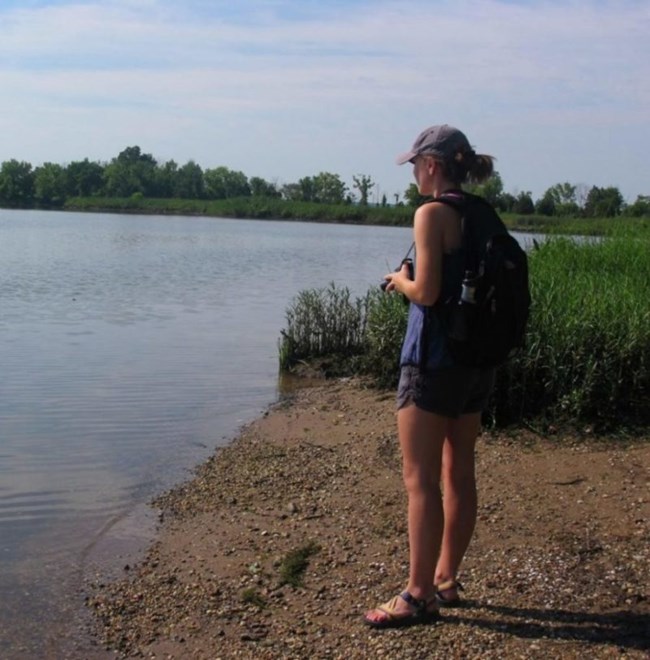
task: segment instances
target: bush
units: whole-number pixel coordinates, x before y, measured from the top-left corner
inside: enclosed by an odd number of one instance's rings
[[[404,297],[398,294],[386,294],[379,290],[370,295],[367,314],[364,357],[362,361],[364,373],[372,377],[377,386],[386,388],[396,386],[398,377],[400,350],[407,324],[408,310]]]
[[[351,302],[349,289],[345,288],[338,288],[332,283],[326,288],[301,291],[286,312],[287,328],[283,330],[279,345],[281,371],[288,371],[298,362],[323,357],[335,358],[339,366],[337,370],[345,369],[345,363],[355,356],[360,356],[364,349],[365,332],[369,295]],[[354,371],[348,363],[348,370]]]
[[[502,371],[502,377],[518,384],[515,390],[502,388],[518,401],[517,407],[527,416],[543,415],[560,419],[595,422],[604,427],[612,427],[624,421],[647,424],[649,420],[648,399],[650,348],[650,264],[647,241],[628,239],[613,239],[582,244],[566,239],[556,239],[546,242],[531,254],[531,292],[533,303],[526,351]]]

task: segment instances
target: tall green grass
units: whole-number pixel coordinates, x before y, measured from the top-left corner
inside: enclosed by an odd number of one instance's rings
[[[578,243],[562,238],[548,239],[530,253],[530,280],[533,303],[525,350],[499,369],[491,410],[496,426],[525,420],[540,420],[571,425],[592,424],[605,430],[631,424],[647,426],[650,421],[650,275],[649,242],[636,237],[617,238]],[[339,291],[333,285],[328,289],[300,293],[287,314],[287,325],[281,344],[281,369],[289,369],[296,360],[306,360],[327,355],[338,363],[337,373],[364,373],[380,387],[393,387],[397,381],[399,353],[406,322],[406,308],[400,296],[371,291],[364,298],[351,301],[347,290]]]
[[[323,357],[333,358],[342,371],[350,371],[364,351],[365,331],[369,295],[364,298],[351,299],[349,289],[337,287],[332,282],[327,288],[306,290],[299,293],[286,312],[287,329],[283,330],[279,344],[280,362],[280,369],[285,372],[300,362],[313,360]]]
[[[648,404],[650,373],[650,265],[648,241],[632,238],[613,238],[598,242],[579,243],[566,239],[548,240],[530,255],[532,312],[526,352],[502,370],[503,384],[501,396],[510,395],[523,415],[592,422],[604,427],[613,427],[623,423],[646,423],[650,422]]]
[[[364,206],[352,204],[330,204],[311,202],[290,201],[276,198],[260,197],[245,197],[214,200],[186,199],[162,199],[146,198],[137,194],[127,198],[93,197],[67,199],[64,205],[65,210],[78,211],[126,212],[148,214],[173,214],[255,219],[304,220],[315,222],[407,226],[412,220],[412,208],[404,206],[398,207]]]
[[[78,211],[124,212],[148,214],[171,214],[258,219],[304,220],[315,222],[399,226],[408,226],[412,224],[413,206],[383,206],[348,204],[328,204],[312,202],[304,202],[256,196],[213,200],[168,198],[163,199],[147,198],[138,193],[126,198],[96,197],[79,197],[66,199],[63,210]],[[523,215],[505,212],[501,214],[504,221],[511,230],[563,235],[608,236],[632,233],[650,235],[650,217],[586,218],[556,217],[532,215]]]
[[[629,236],[650,235],[650,217],[585,218],[529,215],[524,216],[511,213],[502,213],[501,216],[508,228],[512,230],[524,232],[532,232],[556,235],[589,236]]]

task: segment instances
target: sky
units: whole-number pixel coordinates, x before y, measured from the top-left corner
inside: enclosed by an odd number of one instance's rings
[[[180,165],[192,160],[205,169],[224,166],[283,185],[324,171],[338,174],[351,188],[355,174],[372,177],[371,201],[403,194],[413,177],[409,166],[396,166],[395,157],[410,148],[421,129],[444,122],[462,129],[477,152],[493,155],[508,193],[530,192],[535,200],[557,182],[585,186],[617,186],[628,203],[650,192],[650,0],[1,0],[0,9],[0,163],[13,158],[36,166],[46,162],[64,164],[77,160],[108,162],[128,146],[138,146],[160,163],[173,160]]]

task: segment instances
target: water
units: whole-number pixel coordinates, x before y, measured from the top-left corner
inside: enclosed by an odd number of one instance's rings
[[[142,502],[190,475],[190,470],[277,398],[277,342],[288,304],[299,290],[335,282],[360,295],[377,283],[389,264],[397,263],[411,238],[408,229],[222,219],[0,211],[0,434],[0,656],[17,655],[22,646],[37,657],[68,607],[80,606],[79,586],[86,561],[111,535],[129,542],[152,533]]]
[[[59,644],[65,626],[83,606],[82,582],[90,564],[101,556],[118,564],[130,550],[150,539],[156,520],[145,504],[155,494],[188,477],[193,468],[278,398],[277,344],[288,304],[300,290],[335,283],[361,296],[399,262],[411,242],[411,229],[228,219],[11,211],[0,210],[0,475],[0,657],[39,657]]]

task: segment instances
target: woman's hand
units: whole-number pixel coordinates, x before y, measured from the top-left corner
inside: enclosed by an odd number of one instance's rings
[[[388,274],[383,277],[388,283],[386,289],[387,292],[396,291],[404,294],[404,284],[411,281],[409,264],[404,262],[399,270]]]

